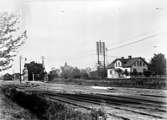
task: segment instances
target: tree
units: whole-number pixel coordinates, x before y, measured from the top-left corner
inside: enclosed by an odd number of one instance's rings
[[[66,78],[71,78],[72,76],[73,67],[68,65],[67,64],[66,62],[65,65],[61,67],[61,77],[65,78],[68,79]]]
[[[137,69],[136,71],[135,67],[131,73],[132,76],[137,76],[138,74]]]
[[[149,77],[151,74],[152,73],[148,70],[146,70],[142,73],[147,77]]]
[[[59,77],[59,74],[60,70],[58,69],[52,69],[49,73],[48,75],[49,79],[49,81],[53,80],[55,78]]]
[[[87,71],[87,69],[81,69],[80,71],[80,75],[82,79],[88,79],[89,78],[89,74],[87,74],[91,72]]]
[[[129,74],[129,73],[126,68],[124,72],[123,72],[127,77]]]
[[[6,70],[12,67],[12,62],[14,58],[16,55],[17,50],[24,42],[27,37],[26,36],[26,31],[22,30],[21,27],[21,18],[18,16],[14,14],[2,13],[0,13],[0,71]]]
[[[71,75],[72,78],[81,78],[81,74],[80,70],[76,67],[74,68],[73,69]]]
[[[94,70],[96,71],[91,71],[89,74],[89,78],[92,79],[99,79],[98,72],[98,70]]]
[[[11,76],[13,76],[14,80],[16,80],[20,79],[20,73],[15,73]]]
[[[116,71],[118,74],[120,78],[123,73],[123,70],[119,68],[117,69],[116,70]]]
[[[7,73],[3,76],[4,81],[5,80],[13,80],[13,76],[11,74]]]
[[[151,59],[149,66],[149,70],[152,74],[157,75],[165,75],[166,73],[166,59],[164,55],[165,54],[160,53],[158,54],[154,54],[154,55]]]

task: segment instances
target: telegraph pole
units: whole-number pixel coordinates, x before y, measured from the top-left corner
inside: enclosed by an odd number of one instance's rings
[[[101,40],[97,42],[96,41],[97,49],[97,56],[98,68],[97,66],[98,72],[98,77],[99,77],[102,78],[100,77],[104,78],[105,77],[106,69],[106,51],[105,42],[101,42]],[[103,71],[102,73],[100,66],[102,65],[103,67],[102,66]],[[103,63],[101,64],[100,65],[100,61],[103,61]],[[100,60],[100,55],[103,59]]]
[[[20,56],[19,59],[20,71],[20,84],[21,82],[21,62],[22,56]]]
[[[33,72],[32,76],[33,78],[33,82],[35,80],[35,76],[34,78],[35,74]]]
[[[99,62],[100,64],[99,59],[99,42],[96,42],[97,52],[97,66],[98,74],[98,78],[100,76],[99,73],[100,73],[99,68]]]
[[[43,55],[42,58],[42,63],[44,69],[44,59],[45,59]]]
[[[43,79],[45,82],[48,78],[47,74],[44,63],[45,58],[46,57],[42,56],[42,64],[44,71],[43,75]]]
[[[103,77],[105,77],[106,69],[105,65],[106,66],[105,64],[106,58],[105,59],[106,55],[106,51],[105,53],[106,48],[105,47],[105,43],[103,41],[103,50],[104,62],[104,72]]]

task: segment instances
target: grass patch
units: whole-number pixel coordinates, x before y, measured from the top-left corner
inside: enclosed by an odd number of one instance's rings
[[[166,78],[138,78],[122,79],[112,79],[96,80],[80,79],[63,79],[60,78],[56,79],[52,81],[49,82],[52,83],[58,83],[69,84],[80,85],[97,86],[115,87],[121,87],[138,88],[155,89],[167,89],[167,83]]]
[[[21,107],[8,98],[4,96],[3,92],[2,92],[0,88],[0,106],[1,112],[0,110],[2,117],[1,115],[1,119],[6,120],[38,120],[36,116],[33,114],[32,114],[27,110]]]

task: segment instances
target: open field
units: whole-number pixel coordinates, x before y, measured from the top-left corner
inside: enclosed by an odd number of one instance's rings
[[[16,89],[25,93],[33,93],[42,95],[46,98],[52,101],[58,102],[64,104],[69,104],[73,106],[78,110],[83,108],[86,109],[90,109],[95,108],[97,109],[101,108],[102,109],[107,113],[108,119],[119,120],[163,120],[167,119],[167,90],[147,89],[134,88],[112,87],[89,86],[76,85],[72,85],[43,83],[33,83],[33,86],[24,84],[20,85],[15,83],[15,85],[11,85],[16,87]]]

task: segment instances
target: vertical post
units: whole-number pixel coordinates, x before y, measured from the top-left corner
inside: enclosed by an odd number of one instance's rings
[[[19,59],[20,63],[19,61],[20,65],[20,84],[21,82],[21,62],[22,56],[19,57],[20,61]]]
[[[103,77],[105,77],[106,70],[105,65],[105,60],[106,62],[105,56],[106,58],[105,53],[106,55],[105,50],[106,50],[105,47],[105,43],[103,41],[103,49],[104,61],[104,72]]]
[[[32,75],[33,79],[34,82],[34,72]]]
[[[99,73],[99,42],[96,42],[97,52],[97,66],[98,74],[98,78],[100,76]]]
[[[43,80],[44,82],[47,74],[45,74],[46,72],[44,62],[45,57],[43,56],[42,55],[42,60],[43,72],[43,76],[42,74],[43,78]]]
[[[45,59],[43,55],[42,58],[42,63],[44,69],[44,59]]]

